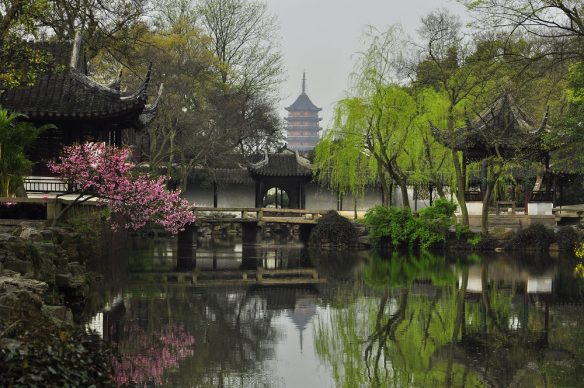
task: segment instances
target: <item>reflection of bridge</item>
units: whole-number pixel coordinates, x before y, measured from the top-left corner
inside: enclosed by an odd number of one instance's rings
[[[231,286],[252,286],[254,285],[265,286],[308,285],[326,283],[325,279],[320,278],[316,269],[312,268],[272,269],[266,269],[262,267],[258,267],[255,271],[251,270],[229,271],[202,271],[180,272],[156,272],[134,273],[129,276],[133,280],[141,280],[145,278],[156,281],[182,285],[192,285],[198,287]]]

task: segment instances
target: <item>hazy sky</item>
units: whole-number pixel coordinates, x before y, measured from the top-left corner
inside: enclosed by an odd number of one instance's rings
[[[368,24],[380,29],[399,22],[410,36],[415,36],[420,24],[420,18],[436,8],[444,7],[459,15],[465,15],[464,7],[453,0],[294,0],[266,0],[271,12],[277,15],[281,28],[281,43],[288,80],[283,83],[281,90],[282,102],[281,116],[287,115],[283,107],[291,105],[301,90],[302,71],[306,70],[307,84],[307,93],[313,102],[323,109],[321,127],[326,128],[331,120],[334,103],[345,95],[348,77],[353,68],[354,54],[363,48],[362,38]]]

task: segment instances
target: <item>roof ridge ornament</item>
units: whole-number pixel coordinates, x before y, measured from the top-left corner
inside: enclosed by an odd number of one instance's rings
[[[258,169],[268,164],[269,162],[269,156],[268,151],[264,149],[263,151],[264,155],[264,159],[256,163],[254,163],[248,162],[248,167],[254,169]]]
[[[145,100],[147,97],[147,93],[151,77],[153,63],[151,62],[150,61],[148,68],[145,78],[142,84],[135,92],[131,94],[126,96],[123,96],[119,99],[124,100],[141,99]]]
[[[312,170],[313,168],[313,166],[311,162],[307,159],[301,156],[300,155],[298,151],[299,150],[296,150],[294,151],[297,163],[301,166]]]

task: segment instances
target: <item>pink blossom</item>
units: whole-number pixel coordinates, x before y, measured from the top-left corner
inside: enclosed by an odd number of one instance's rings
[[[57,174],[78,193],[97,197],[99,204],[106,205],[111,209],[112,217],[112,228],[115,230],[121,227],[130,230],[137,230],[149,223],[159,224],[172,234],[176,234],[195,219],[189,202],[180,196],[180,191],[169,191],[167,187],[168,177],[164,176],[154,178],[146,174],[138,174],[133,163],[127,162],[131,151],[126,148],[117,148],[108,146],[104,143],[89,143],[65,147],[58,163],[49,162],[49,167],[53,173]],[[119,219],[125,220],[120,224],[115,220]]]

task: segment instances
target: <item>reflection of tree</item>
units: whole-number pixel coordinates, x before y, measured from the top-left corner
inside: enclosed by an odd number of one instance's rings
[[[120,322],[109,322],[110,326],[108,337],[116,342],[121,354],[132,356],[129,360],[139,366],[131,369],[122,361],[121,369],[126,375],[138,377],[146,363],[154,375],[145,377],[157,385],[160,381],[171,386],[191,386],[195,383],[206,382],[227,386],[231,378],[253,375],[260,363],[272,355],[276,332],[272,325],[272,319],[276,312],[267,309],[265,296],[258,294],[254,294],[244,289],[207,289],[199,291],[183,287],[162,287],[151,284],[136,285],[125,294],[126,313]],[[172,322],[181,322],[182,337],[187,344],[192,337],[194,344],[188,353],[182,349],[169,348],[170,355],[178,352],[184,357],[177,357],[181,367],[178,372],[172,368],[176,363],[167,363],[174,358],[167,359],[164,352],[156,347],[157,341],[168,327],[176,327]],[[159,364],[149,361],[150,355],[158,352]],[[161,374],[165,365],[170,365],[171,373]]]
[[[399,299],[397,311],[389,316],[385,313],[389,298],[388,292],[381,298],[380,305],[375,323],[375,328],[372,334],[370,334],[366,341],[367,345],[364,352],[364,356],[368,374],[368,378],[372,380],[375,385],[380,385],[379,366],[382,354],[384,354],[385,346],[390,339],[399,347],[395,332],[400,323],[404,320],[408,297],[408,290],[401,290],[401,295]],[[372,357],[374,358],[373,365],[373,378],[371,375],[371,369]]]
[[[120,353],[121,359],[114,358],[113,363],[116,384],[121,385],[133,384],[143,386],[149,383],[160,385],[165,382],[163,376],[166,369],[177,367],[180,361],[193,354],[194,337],[186,332],[181,325],[169,324],[156,331],[148,333],[135,324],[125,325],[123,336],[132,340],[127,342],[122,341],[117,344],[117,348]]]
[[[410,387],[443,386],[448,383],[446,376],[449,368],[446,362],[432,363],[432,356],[439,347],[449,344],[456,329],[457,302],[461,298],[456,283],[456,277],[443,257],[427,254],[419,256],[401,256],[395,253],[388,261],[374,256],[364,270],[365,281],[379,291],[376,297],[364,297],[362,292],[354,292],[347,308],[331,311],[330,321],[318,320],[316,338],[317,354],[331,366],[338,387],[369,387],[406,386]],[[479,385],[477,376],[465,370],[465,366],[455,361],[450,368],[452,385]],[[426,283],[431,279],[442,286],[438,287]]]
[[[364,277],[367,284],[371,287],[377,289],[385,289],[390,287],[407,286],[411,285],[415,280],[431,280],[434,285],[448,284],[454,282],[454,275],[452,271],[448,266],[444,256],[440,256],[427,252],[422,252],[418,255],[412,254],[404,255],[394,251],[389,259],[381,256],[377,254],[373,254],[364,270]]]

